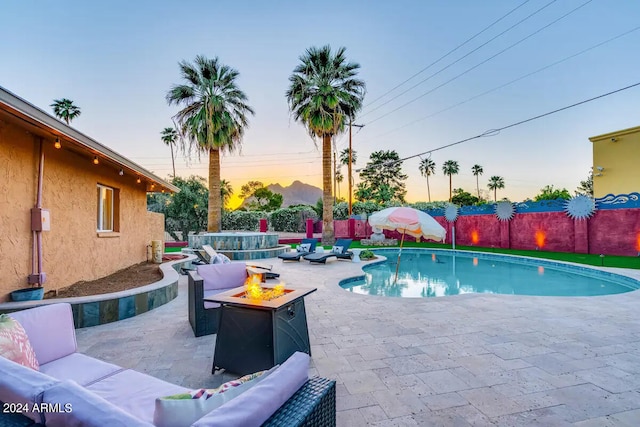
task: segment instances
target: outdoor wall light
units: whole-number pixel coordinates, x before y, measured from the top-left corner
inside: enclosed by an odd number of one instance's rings
[[[124,175],[124,173],[123,169],[120,169],[119,171],[119,175],[122,176]]]
[[[136,181],[137,184],[140,184],[141,183],[141,179],[138,177]]]
[[[54,146],[56,149],[60,149],[61,148],[61,144],[59,138],[60,137],[56,137],[55,139]]]
[[[96,166],[97,165],[99,164],[99,160],[97,156],[94,156],[93,162]]]
[[[596,166],[596,169],[600,172],[604,171],[604,167],[600,166]]]

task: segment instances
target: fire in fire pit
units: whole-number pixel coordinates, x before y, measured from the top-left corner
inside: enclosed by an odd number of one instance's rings
[[[254,274],[249,276],[245,282],[246,291],[244,297],[249,299],[256,300],[269,301],[279,297],[285,294],[284,284],[279,284],[271,288],[263,288],[261,285],[261,275]]]

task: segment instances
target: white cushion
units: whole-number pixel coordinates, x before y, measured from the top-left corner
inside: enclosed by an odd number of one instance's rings
[[[44,413],[47,427],[128,427],[148,426],[152,425],[136,418],[72,381],[63,381],[46,390],[43,395],[43,401],[48,404],[59,405],[59,411],[49,411]]]
[[[184,427],[189,426],[200,418],[254,386],[265,378],[277,368],[275,367],[268,371],[247,375],[235,380],[230,381],[213,390],[195,390],[180,397],[176,396],[171,396],[156,398],[154,417],[154,424],[158,427]]]
[[[311,244],[309,243],[304,243],[297,246],[297,252],[310,252],[311,246]]]
[[[169,383],[142,373],[131,370],[124,370],[86,387],[90,391],[95,393],[111,403],[139,419],[147,422],[152,423],[154,414],[155,400],[158,396],[165,396],[188,392],[189,389]]]
[[[306,353],[296,352],[278,368],[266,378],[250,389],[211,412],[194,423],[193,427],[204,427],[257,426],[262,424],[286,402],[308,379],[309,357]]]
[[[344,249],[343,246],[333,246],[331,252],[334,253],[342,254]]]
[[[96,381],[122,370],[123,368],[85,355],[80,353],[74,353],[72,354],[45,364],[40,367],[41,372],[60,380],[72,380],[82,386],[86,386]]]
[[[0,356],[0,401],[7,403],[17,403],[23,406],[27,404],[30,410],[34,404],[42,402],[42,392],[48,388],[58,383],[58,380],[43,373],[24,366]],[[39,423],[44,423],[40,413],[36,413],[29,411],[22,414]],[[0,419],[2,409],[0,407]]]

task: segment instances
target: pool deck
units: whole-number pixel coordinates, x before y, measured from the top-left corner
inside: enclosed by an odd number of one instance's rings
[[[337,383],[337,418],[339,426],[592,426],[640,426],[640,291],[608,296],[588,297],[543,297],[473,294],[428,299],[410,299],[367,296],[348,292],[337,286],[340,279],[361,274],[362,264],[333,260],[322,265],[267,259],[290,287],[317,287],[318,291],[305,298],[312,349],[312,374],[335,379]],[[78,351],[188,387],[214,387],[234,377],[229,374],[210,375],[215,336],[194,338],[187,317],[186,276],[180,278],[178,297],[164,306],[136,317],[109,324],[77,330]],[[640,271],[625,271],[640,280]],[[604,268],[608,271],[625,272],[621,269]]]

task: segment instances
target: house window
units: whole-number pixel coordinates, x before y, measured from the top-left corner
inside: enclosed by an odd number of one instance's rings
[[[118,231],[118,202],[119,190],[99,184],[97,186],[97,231],[102,232],[111,232]]]

